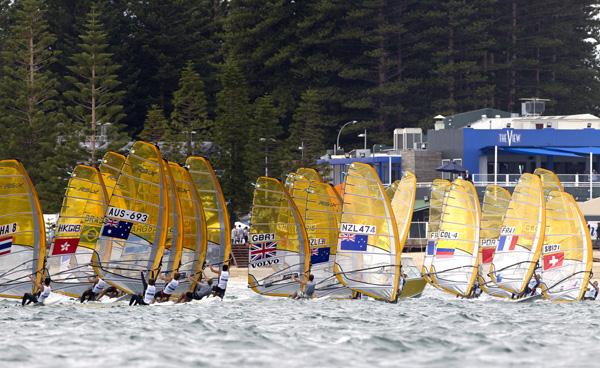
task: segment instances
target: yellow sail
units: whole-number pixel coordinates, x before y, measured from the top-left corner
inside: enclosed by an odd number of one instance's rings
[[[119,175],[126,159],[125,156],[115,152],[109,151],[104,156],[101,161],[99,168],[101,174],[102,174],[104,183],[107,193],[107,198],[111,197]]]
[[[384,188],[375,170],[369,165],[355,162],[349,165],[346,181],[340,230],[336,256],[336,265],[335,269],[340,282],[353,290],[380,300],[395,301],[397,296],[401,261],[400,242],[396,221],[391,205]]]
[[[497,185],[487,185],[483,200],[481,221],[480,236],[479,268],[480,284],[482,290],[492,296],[509,298],[512,294],[498,287],[492,280],[489,274],[494,255],[497,245],[504,216],[508,208],[511,196],[507,190]]]
[[[541,168],[537,168],[534,172],[534,174],[539,176],[541,179],[545,195],[548,196],[550,192],[554,191],[558,191],[560,192],[564,191],[563,187],[559,179],[555,173],[549,170]]]
[[[526,173],[521,176],[517,185],[514,190],[504,218],[498,243],[490,270],[490,275],[493,281],[501,288],[512,294],[519,294],[523,292],[533,274],[541,252],[542,243],[544,238],[545,218],[545,204],[543,187],[540,178],[536,175]]]
[[[293,200],[285,189],[282,183],[276,179],[267,177],[259,177],[255,187],[251,216],[248,279],[249,288],[260,294],[274,296],[290,296],[299,290],[299,285],[292,280],[292,276],[308,275],[310,264],[310,251],[309,242],[304,223]]]
[[[331,296],[337,298],[347,298],[351,296],[351,290],[339,283],[334,271],[335,258],[341,215],[342,203],[341,199],[333,187],[329,184],[318,181],[309,180],[302,177],[295,181],[290,193],[304,222],[309,241],[311,252],[310,260],[311,266],[310,273],[314,275],[316,284],[315,297]]]
[[[172,164],[163,159],[164,169],[166,177],[166,184],[168,195],[168,210],[167,233],[161,265],[161,272],[168,276],[174,273],[179,267],[182,255],[183,245],[183,225],[182,221],[183,217],[180,201],[175,181],[171,170]],[[160,286],[163,283],[162,280],[156,283]]]
[[[193,289],[195,283],[200,279],[206,255],[207,246],[206,229],[206,224],[203,207],[192,179],[187,169],[177,164],[170,162],[171,172],[175,181],[181,207],[183,231],[182,242],[182,252],[180,264],[178,269],[181,274],[185,276],[190,276],[196,281],[191,285],[183,278],[177,291],[182,291],[186,289]]]
[[[41,282],[44,272],[44,263],[46,248],[45,230],[43,217],[35,189],[27,173],[20,162],[16,160],[0,160],[0,167],[0,297],[11,298],[21,298],[23,294],[35,292],[34,285],[31,281],[30,277],[37,283]]]
[[[202,157],[192,156],[187,158],[186,165],[191,175],[203,206],[206,222],[208,245],[206,259],[207,264],[218,266],[229,261],[231,250],[231,226],[228,212],[225,200],[217,177],[209,161]]]
[[[323,181],[321,175],[315,169],[311,168],[298,168],[296,172],[299,175],[305,179],[311,181],[321,182]]]
[[[295,172],[287,173],[284,184],[286,189],[287,189],[290,193],[293,188],[295,181],[299,180],[302,178],[299,174]]]
[[[392,201],[397,189],[400,184],[400,180],[395,180],[391,185],[386,188],[386,193],[391,202]]]
[[[398,228],[398,233],[399,245],[398,252],[402,253],[409,231],[413,213],[416,194],[416,186],[417,180],[414,174],[409,171],[405,171],[401,180],[396,182],[394,195],[391,200],[391,204]]]
[[[155,145],[138,140],[132,147],[120,173],[104,217],[102,232],[97,244],[99,267],[108,282],[129,294],[142,292],[141,272],[145,272],[145,278],[157,277],[167,235],[168,203],[167,178],[160,152]]]
[[[577,301],[581,300],[588,286],[592,268],[593,258],[591,237],[585,220],[574,198],[568,193],[557,191],[553,191],[548,194],[546,205],[546,226],[541,261],[543,267],[542,278],[542,288],[544,297],[554,301]]]
[[[102,225],[102,219],[107,207],[108,201],[106,190],[104,186],[102,176],[96,168],[84,165],[78,165],[74,169],[68,183],[57,223],[54,240],[47,258],[47,270],[53,281],[52,289],[60,293],[77,298],[92,285],[89,278],[95,276],[94,263],[95,259],[95,249]]]
[[[429,217],[427,233],[428,233],[428,237],[422,270],[423,277],[429,282],[432,282],[428,274],[429,274],[432,261],[435,254],[435,249],[437,242],[438,232],[441,218],[443,203],[446,192],[450,189],[451,183],[450,181],[443,179],[435,179],[432,184],[429,202]]]
[[[431,265],[430,278],[435,286],[452,294],[465,297],[469,296],[477,276],[478,266],[480,226],[480,209],[477,193],[472,183],[458,177],[453,182],[444,199],[443,207],[434,258]]]

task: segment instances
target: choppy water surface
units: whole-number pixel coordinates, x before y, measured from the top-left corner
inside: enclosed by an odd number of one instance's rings
[[[41,307],[22,308],[13,301],[0,301],[0,366],[89,367],[125,366],[129,367],[202,366],[236,367],[362,367],[366,366],[419,367],[515,366],[526,364],[538,366],[597,366],[600,334],[598,303],[554,304],[542,301],[524,304],[487,300],[463,300],[455,299],[428,288],[424,297],[402,302],[396,305],[370,301],[294,301],[286,299],[261,297],[239,285],[230,285],[226,299],[223,303],[216,300],[199,304],[129,307],[124,303],[81,305],[69,302]]]

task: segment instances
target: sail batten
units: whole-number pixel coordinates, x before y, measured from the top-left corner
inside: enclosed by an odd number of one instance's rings
[[[580,211],[576,202],[570,194],[559,191],[550,191],[547,195],[546,212],[562,213],[565,217],[546,217],[546,225],[544,241],[542,249],[541,262],[543,271],[541,277],[543,294],[545,298],[555,301],[577,301],[581,300],[588,286],[593,262],[591,237],[584,218]]]
[[[470,296],[472,288],[478,273],[478,266],[480,230],[480,208],[476,190],[472,183],[458,177],[452,183],[444,198],[436,246],[429,275],[436,287],[455,295],[466,297]],[[465,227],[464,223],[470,225]]]
[[[8,221],[0,224],[7,230],[0,239],[2,245],[0,259],[0,297],[11,298],[21,298],[24,293],[34,293],[34,283],[40,283],[44,274],[44,262],[46,250],[46,242],[43,217],[36,191],[27,173],[21,163],[16,160],[0,160],[0,195],[5,197],[1,200],[0,213],[2,218],[9,217]]]
[[[340,282],[355,291],[382,300],[395,301],[398,293],[401,259],[401,243],[398,232],[398,227],[390,201],[383,186],[379,180],[376,171],[369,165],[355,162],[350,165],[346,177],[339,238],[337,248],[335,270]],[[351,197],[360,193],[366,193],[365,197],[358,201]]]
[[[216,174],[209,161],[202,157],[195,156],[187,157],[186,164],[200,198],[203,208],[206,225],[206,234],[208,243],[207,248],[206,260],[207,264],[218,266],[229,261],[231,250],[231,226],[227,206]]]
[[[248,286],[258,294],[273,296],[290,296],[298,291],[299,285],[293,281],[291,277],[307,276],[310,268],[310,251],[309,240],[303,220],[295,203],[283,185],[279,180],[268,177],[259,177],[255,185],[249,237],[250,245],[249,249]],[[265,208],[260,205],[267,203],[278,203],[278,209]]]
[[[545,207],[544,192],[541,180],[537,175],[525,173],[520,178],[514,190],[502,224],[500,235],[490,270],[491,279],[501,288],[512,294],[518,295],[523,292],[533,274],[538,261],[544,236],[545,220]]]
[[[74,168],[66,190],[59,216],[54,240],[47,259],[47,269],[53,280],[53,290],[72,297],[78,297],[91,286],[91,277],[97,273],[95,248],[102,224],[102,218],[106,210],[108,202],[107,194],[101,174],[96,168],[84,165],[79,165]]]
[[[429,216],[426,252],[424,257],[422,269],[422,275],[428,282],[432,281],[429,275],[437,243],[438,233],[441,217],[442,209],[444,198],[451,185],[450,181],[443,179],[435,179],[432,184],[430,195],[429,208]]]
[[[160,152],[155,145],[138,140],[132,147],[117,178],[107,210],[104,215],[101,236],[97,243],[99,268],[108,282],[129,294],[142,292],[141,271],[145,278],[157,278],[167,234],[168,206],[167,177]]]

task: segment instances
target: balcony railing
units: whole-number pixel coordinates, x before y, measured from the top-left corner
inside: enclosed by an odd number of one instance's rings
[[[564,187],[584,187],[589,188],[590,184],[590,174],[559,174],[557,175]],[[521,174],[497,174],[497,184],[510,187],[516,185]],[[494,174],[473,174],[472,177],[473,183],[478,186],[483,185],[483,186],[494,183]],[[600,187],[600,174],[592,174],[591,177],[593,187]]]

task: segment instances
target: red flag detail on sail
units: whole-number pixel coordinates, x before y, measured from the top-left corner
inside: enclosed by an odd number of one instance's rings
[[[483,248],[482,251],[482,263],[486,264],[491,263],[492,263],[494,254],[495,252],[495,247],[490,247],[492,248],[487,247],[489,248]]]
[[[75,253],[79,242],[79,238],[64,238],[62,239],[55,239],[52,251],[52,255],[58,255],[71,254]]]
[[[543,262],[544,270],[547,270],[555,268],[562,266],[564,259],[564,252],[556,252],[558,253],[553,253],[544,255],[543,258]]]

